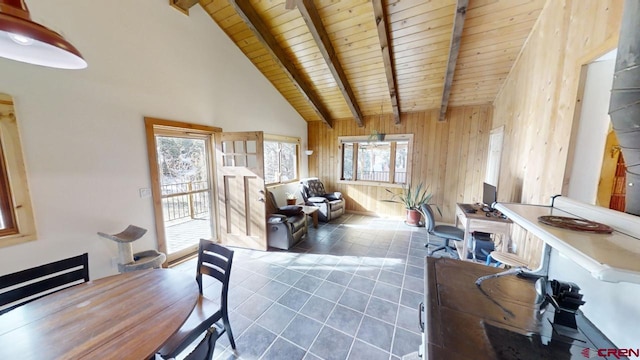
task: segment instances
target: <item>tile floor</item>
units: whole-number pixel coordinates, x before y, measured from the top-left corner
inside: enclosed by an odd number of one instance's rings
[[[427,237],[425,229],[409,227],[400,221],[345,214],[334,222],[322,224],[316,229],[310,227],[307,236],[290,251],[255,251],[236,249],[231,278],[229,298],[230,320],[238,351],[232,352],[226,334],[217,341],[215,359],[261,359],[265,360],[308,359],[340,360],[344,359],[393,360],[416,351],[420,343],[417,308],[423,297],[423,263],[428,250],[424,247]],[[181,270],[195,273],[195,259],[175,267]],[[205,294],[219,297],[219,290],[212,286],[205,289]]]

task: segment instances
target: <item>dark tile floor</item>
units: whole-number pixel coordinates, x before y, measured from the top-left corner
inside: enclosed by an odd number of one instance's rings
[[[229,296],[230,320],[238,350],[233,353],[225,334],[217,341],[215,359],[262,359],[266,360],[307,359],[338,360],[342,359],[393,360],[418,350],[420,339],[418,320],[418,305],[423,299],[423,268],[427,236],[425,228],[408,227],[401,221],[346,214],[332,223],[321,224],[317,230],[310,226],[308,235],[290,251],[255,251],[235,249]],[[195,272],[195,259],[175,267],[180,270]],[[218,290],[211,286],[205,289],[205,294],[219,294]]]

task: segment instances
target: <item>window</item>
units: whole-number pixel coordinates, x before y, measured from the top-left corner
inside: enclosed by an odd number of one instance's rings
[[[406,184],[410,173],[409,165],[411,164],[410,151],[412,144],[412,135],[403,134],[401,135],[387,135],[385,141],[370,141],[368,137],[364,136],[340,137],[342,170],[340,180],[345,181],[372,182],[398,184]]]
[[[12,99],[10,95],[0,94],[0,246],[7,246],[26,241],[35,240],[36,236],[35,225],[29,193],[20,140]]]
[[[294,138],[270,135],[265,135],[264,146],[264,162],[265,184],[272,184],[292,182],[299,179],[298,172],[298,162],[300,138]]]

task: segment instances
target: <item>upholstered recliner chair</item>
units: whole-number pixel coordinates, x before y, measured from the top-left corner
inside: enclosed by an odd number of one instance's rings
[[[311,206],[315,206],[319,208],[318,213],[319,220],[325,222],[338,218],[345,212],[345,201],[340,192],[334,192],[326,193],[323,183],[316,178],[309,178],[301,180],[301,187],[300,191],[304,200],[306,205]]]
[[[267,212],[267,238],[268,246],[280,249],[286,250],[295,245],[307,233],[306,216],[302,211],[302,207],[293,205],[289,206],[278,207],[272,192],[267,191],[266,214]]]

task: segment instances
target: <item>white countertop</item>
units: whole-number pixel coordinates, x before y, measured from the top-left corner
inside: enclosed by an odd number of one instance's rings
[[[586,211],[580,213],[576,206],[577,202],[564,198],[559,202],[557,197],[555,207],[509,203],[497,203],[496,208],[516,223],[536,236],[558,251],[589,271],[597,279],[610,282],[621,282],[640,283],[640,239],[627,234],[634,232],[621,229],[617,226],[618,220],[610,217],[631,219],[631,226],[640,229],[640,217],[630,215],[603,208],[597,208],[596,212],[588,210],[594,206],[585,204]],[[538,221],[538,217],[547,215],[581,218],[609,225],[617,230],[610,234],[599,234],[569,230],[543,224]],[[560,209],[571,209],[571,213]]]

